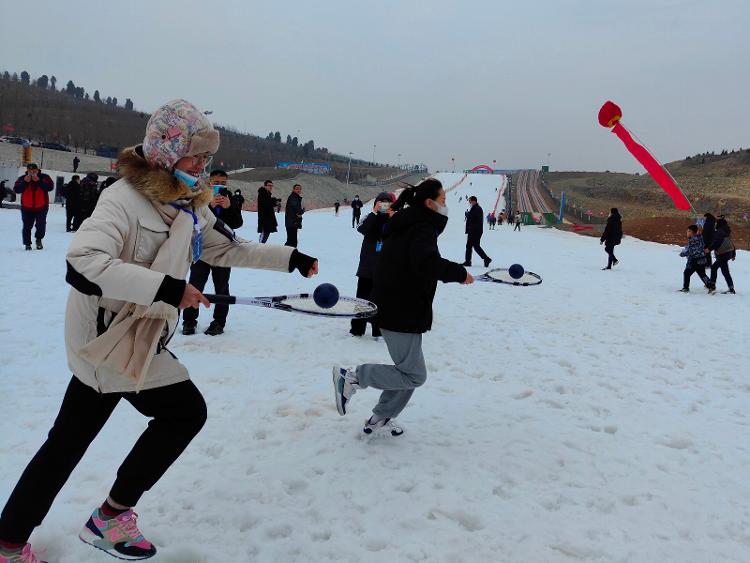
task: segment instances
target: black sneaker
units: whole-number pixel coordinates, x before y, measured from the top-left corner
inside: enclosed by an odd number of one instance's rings
[[[198,324],[194,323],[183,322],[182,334],[185,335],[194,335],[196,331],[196,327],[197,325]]]
[[[724,294],[736,294],[735,290],[733,288],[729,288],[727,291],[721,292]]]
[[[36,243],[36,249],[39,250],[43,249],[42,241],[41,240],[37,240]]]
[[[492,261],[492,259],[488,257],[489,258],[484,259],[484,266],[485,268],[489,266],[489,265]]]
[[[212,321],[209,326],[204,333],[205,334],[210,336],[214,336],[218,335],[223,334],[224,330],[223,331],[223,326],[216,321]]]
[[[613,266],[614,266],[618,265],[619,261],[620,260],[615,259],[613,262]]]
[[[680,291],[678,292],[688,293],[690,291],[689,288],[683,288],[677,291]]]
[[[364,422],[363,434],[370,435],[381,428],[386,431],[389,431],[392,436],[401,436],[404,432],[404,428],[401,426],[396,424],[389,418],[381,419],[373,423],[372,417]]]
[[[470,261],[466,261],[460,265],[467,267],[471,267],[471,265],[472,265]]]
[[[32,248],[31,244],[26,244],[25,246],[25,250],[27,251],[31,251],[32,249]]]

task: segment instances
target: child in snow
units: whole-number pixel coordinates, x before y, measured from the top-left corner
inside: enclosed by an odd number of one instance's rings
[[[91,217],[80,226],[67,253],[67,281],[71,286],[65,318],[65,340],[69,366],[73,373],[58,415],[44,445],[27,466],[0,515],[0,560],[4,563],[39,563],[27,540],[35,527],[40,525],[62,487],[119,402],[124,399],[151,421],[120,467],[111,490],[101,506],[94,509],[78,537],[117,558],[131,560],[151,558],[157,550],[139,531],[133,508],[143,494],[151,489],[190,443],[206,421],[206,405],[199,389],[190,381],[188,371],[166,347],[177,325],[178,309],[210,305],[205,297],[185,280],[192,262],[201,259],[211,265],[245,267],[290,272],[296,269],[306,276],[317,274],[317,260],[289,247],[257,244],[234,238],[206,207],[214,195],[204,172],[219,145],[219,134],[200,110],[184,100],[175,100],[162,106],[150,117],[142,145],[123,149],[117,163],[122,178],[104,191]]]
[[[378,305],[378,321],[390,355],[395,365],[365,364],[349,369],[333,366],[333,382],[338,413],[345,416],[351,397],[357,389],[372,387],[383,391],[371,417],[365,421],[364,433],[369,434],[379,428],[386,427],[395,436],[403,433],[403,428],[392,423],[407,404],[414,390],[425,382],[427,374],[422,348],[422,334],[430,329],[432,324],[432,305],[438,281],[471,284],[474,280],[464,267],[441,257],[437,245],[438,235],[442,233],[448,221],[444,189],[437,179],[427,179],[416,186],[404,189],[391,209],[399,210],[388,223],[383,244],[375,270],[372,300]]]
[[[685,293],[689,292],[690,279],[693,273],[697,273],[707,287],[710,282],[705,273],[706,261],[705,246],[703,237],[699,232],[698,225],[690,225],[687,229],[688,244],[679,255],[687,258],[686,266],[683,275],[683,287],[680,291]]]

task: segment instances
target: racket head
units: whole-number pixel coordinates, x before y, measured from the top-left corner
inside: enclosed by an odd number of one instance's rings
[[[497,268],[487,272],[478,278],[483,281],[487,281],[517,286],[532,286],[542,284],[542,278],[537,274],[526,270],[520,278],[515,279],[511,277],[508,268]]]
[[[352,297],[340,296],[338,301],[333,307],[327,308],[322,308],[316,304],[311,294],[300,294],[296,295],[273,297],[273,301],[287,310],[305,314],[329,317],[350,318],[368,318],[377,315],[377,306],[373,303],[363,299]]]

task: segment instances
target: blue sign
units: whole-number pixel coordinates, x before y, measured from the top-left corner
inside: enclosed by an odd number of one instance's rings
[[[327,175],[331,173],[331,168],[330,164],[324,163],[300,162],[278,162],[276,166],[277,169],[300,170],[298,171],[319,175]]]

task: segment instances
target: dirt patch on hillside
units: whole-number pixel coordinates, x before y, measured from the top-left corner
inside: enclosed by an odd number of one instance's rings
[[[644,240],[668,244],[684,245],[686,241],[686,227],[691,224],[691,220],[671,217],[658,217],[654,218],[632,219],[622,221],[625,234]],[[750,226],[730,222],[732,233],[731,237],[737,249],[750,250]]]

